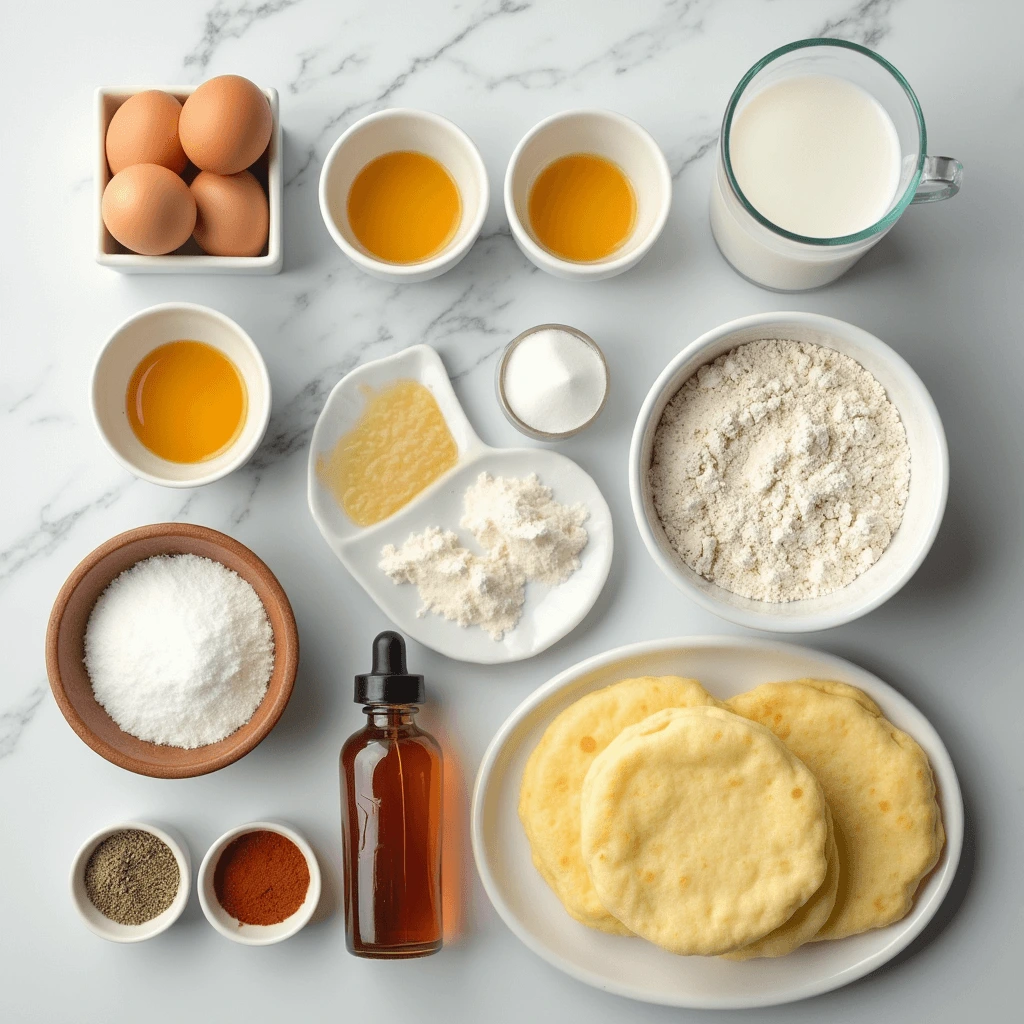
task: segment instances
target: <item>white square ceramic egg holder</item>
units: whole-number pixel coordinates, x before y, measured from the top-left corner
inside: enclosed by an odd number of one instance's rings
[[[267,191],[269,206],[269,232],[267,244],[260,255],[252,257],[216,256],[204,254],[193,238],[174,253],[158,256],[145,256],[130,252],[117,242],[104,225],[101,213],[103,191],[111,178],[105,152],[105,139],[108,126],[115,112],[129,97],[148,88],[160,88],[183,103],[198,86],[100,87],[95,94],[97,140],[94,209],[95,255],[97,263],[122,273],[185,274],[251,274],[268,275],[280,273],[283,263],[282,223],[283,201],[283,149],[278,94],[275,89],[261,89],[270,104],[273,118],[273,129],[267,150],[251,169]]]

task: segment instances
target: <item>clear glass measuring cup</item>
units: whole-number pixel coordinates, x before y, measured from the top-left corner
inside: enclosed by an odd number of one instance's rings
[[[933,202],[954,196],[960,188],[963,168],[954,158],[928,156],[925,122],[918,99],[902,74],[880,55],[853,42],[838,39],[816,38],[795,41],[768,54],[750,69],[735,88],[724,115],[710,200],[710,221],[718,249],[739,273],[762,287],[784,291],[796,291],[819,287],[838,278],[887,233],[911,203]],[[880,103],[896,127],[901,153],[901,169],[898,187],[886,213],[877,222],[854,234],[825,238],[802,236],[776,225],[754,208],[736,181],[730,158],[730,135],[734,118],[750,99],[767,86],[796,75],[826,75],[845,79],[865,90]]]

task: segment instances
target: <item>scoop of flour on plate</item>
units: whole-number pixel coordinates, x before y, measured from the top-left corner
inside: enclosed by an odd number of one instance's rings
[[[396,584],[411,583],[417,586],[423,604],[417,615],[433,612],[462,626],[479,625],[498,641],[518,623],[525,600],[525,586],[530,580],[558,586],[580,567],[580,554],[589,539],[583,524],[590,515],[584,504],[564,505],[554,500],[552,489],[543,485],[535,473],[525,478],[494,477],[484,471],[466,491],[461,527],[470,531],[484,552],[480,555],[464,547],[453,531],[433,526],[408,538],[399,549],[390,543],[382,549],[379,566]]]

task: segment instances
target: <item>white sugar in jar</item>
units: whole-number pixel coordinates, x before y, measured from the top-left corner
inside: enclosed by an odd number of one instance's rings
[[[552,441],[567,438],[586,428],[596,419],[604,405],[608,389],[608,368],[602,352],[591,338],[574,328],[556,324],[545,324],[527,330],[511,341],[499,361],[496,373],[496,388],[500,405],[507,418],[521,432],[536,439]]]

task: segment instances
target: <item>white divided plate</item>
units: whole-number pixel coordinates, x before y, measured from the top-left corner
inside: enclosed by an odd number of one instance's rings
[[[344,377],[331,392],[313,432],[308,469],[308,503],[321,533],[346,568],[397,627],[427,647],[456,660],[488,664],[516,661],[538,654],[569,633],[592,608],[608,577],[613,549],[613,533],[610,509],[593,479],[569,458],[543,448],[497,449],[485,445],[476,435],[454,393],[440,357],[430,346],[416,345],[395,355],[364,364]],[[433,525],[455,531],[471,549],[478,549],[470,534],[459,529],[464,493],[484,470],[495,476],[523,477],[535,472],[543,484],[552,488],[554,499],[563,504],[583,503],[591,514],[585,525],[589,539],[581,554],[581,568],[557,588],[528,582],[522,619],[500,642],[477,626],[464,628],[433,613],[417,616],[422,603],[413,585],[395,585],[378,567],[381,549],[389,543],[399,546],[411,535]],[[317,474],[317,460],[330,453],[342,435],[352,429],[366,407],[364,388],[376,389],[400,379],[420,381],[434,394],[458,447],[458,463],[393,516],[370,527],[359,527],[348,518]]]
[[[899,953],[925,928],[946,896],[956,871],[963,840],[963,809],[957,776],[943,742],[924,716],[888,684],[845,660],[796,645],[736,637],[691,637],[647,642],[619,648],[574,665],[537,690],[511,714],[488,747],[477,776],[472,803],[472,841],[478,871],[492,903],[513,932],[538,955],[571,976],[600,989],[637,1000],[688,1008],[745,1008],[789,1002],[836,989],[872,971]],[[675,674],[696,678],[717,698],[725,699],[765,682],[809,677],[838,680],[861,688],[875,700],[889,720],[915,738],[927,753],[935,775],[947,841],[938,865],[920,886],[911,914],[892,926],[838,941],[807,944],[786,957],[733,962],[719,958],[677,957],[641,939],[608,935],[590,929],[572,920],[532,865],[529,846],[517,816],[519,787],[526,759],[555,715],[585,694],[629,676]]]

